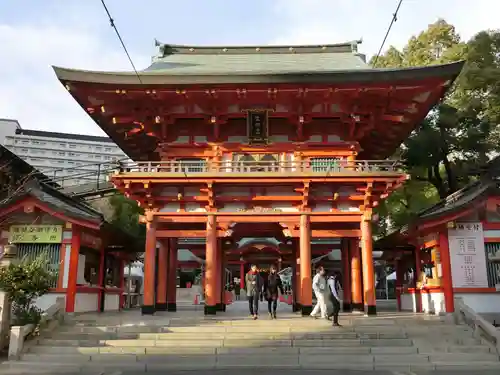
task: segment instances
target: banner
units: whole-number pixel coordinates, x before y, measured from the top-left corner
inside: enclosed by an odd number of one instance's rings
[[[457,223],[456,228],[448,230],[448,234],[453,288],[484,288],[488,287],[486,258],[483,229],[481,222],[472,222],[470,223]]]
[[[258,144],[267,143],[268,133],[268,111],[264,110],[249,110],[247,114],[247,125],[249,144],[256,143]]]
[[[62,241],[63,225],[11,225],[9,233],[9,242],[12,243],[61,243]]]

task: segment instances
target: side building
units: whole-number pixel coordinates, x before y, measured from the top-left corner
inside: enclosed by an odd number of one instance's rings
[[[127,158],[125,154],[110,138],[103,136],[96,136],[23,129],[17,120],[0,119],[0,144],[4,146],[25,161],[63,186],[68,185],[72,186],[96,181],[96,176],[104,180],[106,176],[105,172],[98,174],[99,169],[103,171],[113,168],[113,162]]]

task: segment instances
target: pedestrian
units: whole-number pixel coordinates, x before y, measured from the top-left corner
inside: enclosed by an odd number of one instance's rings
[[[257,267],[254,263],[251,267],[250,271],[246,274],[245,279],[246,290],[249,304],[249,308],[250,314],[255,321],[258,317],[259,301],[262,291],[263,285],[263,281]]]
[[[340,287],[340,276],[338,272],[334,272],[328,279],[329,298],[333,308],[331,315],[329,316],[333,318],[333,326],[338,327],[342,326],[338,323],[340,308],[340,299],[339,295]]]
[[[276,266],[271,266],[269,274],[264,282],[264,291],[265,297],[268,303],[268,312],[271,319],[276,319],[277,317],[276,312],[277,308],[277,304],[279,296],[279,293],[284,294],[283,284],[281,278],[278,274]]]
[[[239,282],[235,282],[234,285],[235,298],[236,300],[240,300],[241,287]]]
[[[327,312],[326,299],[328,296],[327,285],[327,281],[325,277],[325,271],[324,267],[320,266],[317,270],[316,274],[313,279],[312,287],[317,301],[315,306],[310,315],[314,318],[318,318],[318,312],[322,313],[321,314],[321,318],[327,319]]]

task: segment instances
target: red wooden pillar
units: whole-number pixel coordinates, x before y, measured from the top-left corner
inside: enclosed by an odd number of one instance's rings
[[[301,311],[301,288],[300,265],[300,258],[298,248],[298,243],[294,243],[294,273],[292,277],[293,283],[294,281],[293,289],[295,305],[293,311]]]
[[[144,261],[144,276],[143,285],[144,285],[143,292],[143,304],[141,310],[143,314],[154,314],[155,310],[155,283],[156,251],[156,222],[154,218],[150,220],[146,221],[146,235]]]
[[[364,218],[361,222],[362,246],[361,255],[362,253],[363,281],[364,302],[365,310],[366,315],[376,315],[375,280],[373,258],[373,246],[371,221]]]
[[[169,260],[168,259],[167,288],[167,311],[176,312],[177,283],[177,275],[178,257],[177,238],[170,238],[169,241],[169,250],[168,254]]]
[[[439,248],[442,271],[442,287],[444,291],[445,308],[447,313],[454,313],[454,297],[452,276],[451,267],[451,262],[447,230],[443,229],[439,234]]]
[[[66,291],[66,312],[71,313],[75,312],[75,307],[77,288],[78,267],[80,247],[81,241],[81,229],[73,225],[72,230],[71,248],[69,262],[68,279],[68,283]]]
[[[421,290],[417,287],[418,281],[420,277],[421,269],[420,249],[417,245],[415,248],[414,260],[415,262],[415,269],[414,284],[415,296],[414,294],[415,302],[416,306],[415,307],[416,312],[422,312],[422,295]]]
[[[363,302],[362,287],[361,264],[361,260],[359,244],[359,239],[352,239],[351,242],[350,251],[351,283],[351,305],[353,311],[364,311]]]
[[[216,217],[215,215],[208,215],[207,218],[206,243],[206,261],[205,284],[205,302],[204,311],[205,315],[215,315],[217,311],[217,268],[216,262],[217,258],[217,240]]]
[[[300,218],[300,288],[301,310],[303,316],[310,315],[312,311],[312,289],[311,266],[311,237],[310,220],[309,215],[302,214]]]
[[[342,275],[343,297],[343,311],[348,312],[352,310],[351,303],[351,292],[350,269],[350,264],[349,247],[350,243],[348,239],[342,239],[341,246]]]
[[[157,287],[156,310],[159,311],[167,311],[167,285],[170,285],[167,281],[167,269],[168,257],[169,255],[167,246],[161,241],[158,253],[158,274]]]
[[[222,242],[219,238],[218,241],[218,249],[220,269],[220,300],[219,311],[226,311],[225,294],[226,278],[226,274],[225,269],[226,271],[225,262],[225,255],[222,246]]]
[[[242,261],[240,263],[240,287],[242,293],[245,287],[245,263],[246,262]]]

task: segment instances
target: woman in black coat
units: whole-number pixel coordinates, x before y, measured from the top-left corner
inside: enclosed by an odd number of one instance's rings
[[[280,277],[277,273],[277,270],[275,266],[271,266],[269,274],[265,280],[264,285],[264,294],[268,302],[268,309],[269,315],[271,319],[276,319],[277,302],[279,297],[279,293],[284,294],[282,282]]]

